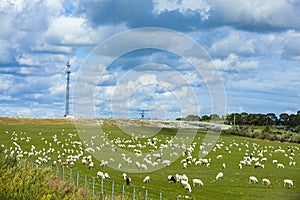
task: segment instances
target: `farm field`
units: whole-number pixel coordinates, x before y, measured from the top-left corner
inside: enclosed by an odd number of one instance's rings
[[[143,155],[149,154],[149,150],[155,149],[155,145],[159,150],[161,146],[173,144],[176,152],[180,152],[180,157],[172,163],[152,172],[140,171],[140,173],[127,173],[132,180],[131,184],[125,187],[125,191],[131,191],[135,187],[138,195],[148,190],[149,199],[159,199],[160,191],[163,195],[163,199],[176,199],[177,195],[181,200],[185,197],[189,199],[300,199],[300,144],[285,143],[227,135],[221,135],[215,145],[205,158],[210,160],[208,165],[202,162],[195,163],[199,160],[198,153],[203,146],[213,144],[201,144],[206,134],[204,130],[199,130],[190,146],[185,147],[181,144],[170,143],[176,134],[176,128],[164,128],[158,133],[149,138],[141,132],[135,135],[124,134],[120,128],[112,123],[101,126],[107,137],[114,145],[112,146],[102,137],[86,135],[85,140],[79,137],[77,130],[72,121],[55,119],[0,119],[0,133],[1,139],[0,143],[6,150],[7,155],[13,154],[34,163],[41,158],[47,158],[40,161],[49,166],[54,163],[61,169],[61,163],[65,163],[70,157],[77,155],[78,159],[73,159],[72,168],[70,163],[65,167],[66,171],[71,168],[74,173],[78,171],[82,174],[97,177],[97,171],[107,172],[111,178],[104,181],[109,185],[114,181],[116,190],[120,190],[121,186],[125,183],[122,176],[125,163],[118,171],[105,165],[101,167],[100,164],[105,160],[117,166],[121,163],[116,159],[107,159],[112,155],[116,155],[122,158],[120,151],[107,152],[107,156],[100,159],[92,158],[93,168],[82,164],[82,159],[87,157],[94,151],[101,151],[103,147],[109,146],[112,151],[116,147],[132,153],[137,149],[141,151]],[[187,174],[191,185],[194,178],[201,179],[205,186],[191,187],[192,191],[190,194],[180,183],[168,183],[168,175],[177,175]],[[188,152],[185,156],[181,152],[186,152],[189,147],[193,149],[190,153],[191,158],[185,169],[182,160],[188,158]],[[293,180],[294,186],[290,188],[282,186],[284,178]],[[242,164],[241,170],[238,164],[246,158],[252,160],[250,166]],[[249,176],[256,176],[259,182],[255,184],[249,183]],[[272,184],[266,185],[262,184],[262,178],[268,178]],[[219,172],[223,172],[224,176],[221,180],[216,180],[216,176]],[[163,161],[169,159],[164,153],[158,165],[161,166]],[[148,174],[151,178],[149,183],[143,183],[143,180]],[[138,158],[131,157],[134,166],[140,168],[136,164]],[[257,160],[263,167],[254,167]],[[190,136],[190,129],[186,129],[186,137]],[[151,132],[155,127],[142,130]],[[96,178],[97,187],[100,183],[100,178]],[[285,168],[277,167],[280,162]],[[147,168],[152,169],[148,162]],[[129,198],[132,193],[128,193]],[[152,161],[156,160],[153,156]]]

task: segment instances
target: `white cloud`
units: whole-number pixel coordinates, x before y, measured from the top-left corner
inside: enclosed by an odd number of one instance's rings
[[[254,60],[248,60],[240,61],[240,59],[237,55],[233,54],[230,54],[227,58],[223,59],[217,59],[213,60],[213,62],[217,67],[219,70],[226,71],[230,71],[235,70],[233,71],[249,70],[249,69],[253,70],[259,67],[259,62]]]
[[[64,45],[93,45],[97,44],[101,41],[114,34],[127,29],[126,25],[121,24],[117,26],[104,26],[100,28],[95,28],[91,27],[87,20],[83,17],[65,16],[61,16],[54,19],[50,25],[47,31],[46,36],[53,44]]]
[[[230,54],[230,53],[241,54],[254,54],[255,52],[254,43],[253,39],[248,38],[247,39],[245,34],[234,30],[232,30],[229,35],[218,40],[218,39],[213,43],[208,52],[214,56],[226,56]]]
[[[200,0],[186,0],[182,1],[174,0],[154,0],[154,5],[153,12],[157,14],[160,14],[167,11],[169,12],[172,11],[178,11],[184,15],[189,15],[194,13],[192,12],[194,12],[200,15],[202,20],[206,20],[208,19],[210,15],[209,10],[210,12],[211,7],[209,4],[204,1]]]
[[[229,0],[225,1],[221,0],[213,0],[210,4],[213,4],[214,8],[219,20],[226,23],[239,24],[236,26],[244,26],[245,29],[247,25],[259,28],[259,26],[262,30],[270,28],[268,26],[272,26],[278,28],[300,28],[299,19],[300,15],[299,10],[299,2],[294,2],[286,0],[278,0],[270,2],[268,1],[261,1],[257,0],[253,1],[235,0]]]

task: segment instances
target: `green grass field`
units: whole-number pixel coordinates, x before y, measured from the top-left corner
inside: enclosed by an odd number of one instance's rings
[[[131,197],[133,187],[135,187],[137,192],[137,199],[142,198],[146,189],[149,195],[149,199],[159,199],[159,193],[163,192],[163,199],[175,199],[179,195],[181,200],[185,195],[190,199],[296,199],[300,199],[300,144],[284,143],[273,141],[261,140],[235,136],[225,135],[221,135],[216,143],[224,145],[220,149],[216,148],[216,151],[210,151],[206,158],[211,158],[211,163],[209,167],[203,165],[199,166],[191,165],[185,170],[180,162],[183,157],[179,158],[169,166],[153,172],[145,173],[127,173],[132,179],[131,185],[125,187],[126,193],[129,199]],[[50,142],[55,150],[55,152],[49,155],[52,161],[57,160],[57,151],[63,152],[62,144],[69,144],[63,147],[70,149],[78,150],[78,146],[72,146],[71,141],[80,141],[77,131],[72,121],[65,120],[35,119],[30,120],[8,119],[0,119],[0,134],[1,138],[0,145],[3,145],[9,151],[15,148],[14,141],[20,146],[23,151],[30,151],[32,145],[34,145],[36,150],[41,152],[47,151]],[[81,165],[81,159],[77,161],[72,169],[74,176],[76,172],[95,177],[98,170],[109,173],[111,180],[105,180],[105,186],[106,190],[110,189],[111,182],[114,181],[116,194],[121,192],[121,186],[125,183],[122,177],[122,171],[115,170],[108,167],[100,167],[100,161],[93,159],[95,164],[93,169],[89,169],[86,165]],[[192,192],[188,193],[179,183],[168,183],[167,176],[177,174],[186,174],[191,181],[194,178],[199,178],[204,182],[204,187],[192,187]],[[257,157],[258,150],[266,150],[263,155],[268,159],[264,163],[264,169],[245,166],[240,170],[238,164],[244,157],[246,152]],[[107,133],[110,140],[118,138],[124,138],[129,139],[132,137],[124,133],[115,125],[106,125],[101,128]],[[163,144],[166,139],[170,139],[177,131],[173,129],[162,129],[156,136]],[[192,156],[197,157],[201,141],[205,136],[205,132],[199,131],[194,140],[196,146]],[[294,188],[289,188],[283,187],[283,180],[287,178],[294,180]],[[248,177],[252,175],[256,176],[259,180],[259,184],[248,184]],[[289,166],[291,153],[289,148],[294,151],[293,161],[297,162],[295,166]],[[276,159],[280,163],[284,164],[284,169],[277,168],[271,161]],[[34,162],[42,154],[34,156],[23,156],[23,158]],[[215,180],[216,174],[221,171],[224,173],[224,179],[217,181]],[[268,178],[271,182],[270,186],[262,185],[261,178]],[[142,183],[143,178],[147,175],[151,176],[151,180],[149,184]],[[274,153],[274,150],[279,148],[284,149],[286,153]],[[54,135],[62,142],[58,145],[52,140]],[[99,191],[100,179],[96,179],[97,191]],[[70,153],[66,152],[65,157],[61,157],[63,162]],[[147,146],[142,152],[147,152],[151,148]],[[140,143],[146,142],[147,138],[141,138]],[[220,154],[224,157],[221,159],[215,158]],[[226,168],[222,169],[222,163],[226,163]],[[123,148],[127,151],[133,151],[133,149]],[[89,155],[86,151],[83,156]],[[68,173],[69,167],[65,169]],[[247,144],[249,148],[244,145]]]

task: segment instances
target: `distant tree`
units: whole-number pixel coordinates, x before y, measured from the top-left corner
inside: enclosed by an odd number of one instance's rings
[[[195,115],[188,115],[185,119],[185,120],[190,121],[200,121],[201,118],[199,116]]]
[[[215,121],[220,121],[221,119],[219,115],[217,114],[211,114],[210,116],[210,120]]]
[[[241,115],[241,124],[243,125],[247,125],[248,117],[248,113],[244,112],[242,112]]]
[[[289,114],[285,113],[281,113],[283,114],[280,114],[279,123],[280,125],[287,126],[288,124]]]
[[[201,117],[201,121],[210,121],[211,120],[210,116],[206,115],[204,115]]]
[[[267,113],[267,125],[276,125],[278,120],[277,116],[273,113]]]

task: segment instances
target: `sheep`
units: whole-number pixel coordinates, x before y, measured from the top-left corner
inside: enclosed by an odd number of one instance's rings
[[[143,180],[143,183],[149,183],[150,181],[150,176],[146,176]]]
[[[188,178],[186,174],[183,174],[182,177],[182,181],[184,181],[188,182]]]
[[[226,167],[226,164],[224,162],[222,165],[223,169],[227,168]]]
[[[92,169],[94,167],[94,163],[92,162],[90,162],[89,165],[89,169]]]
[[[141,168],[144,170],[148,170],[148,168],[145,164],[141,164]]]
[[[123,178],[126,182],[126,185],[130,185],[131,181],[131,178],[126,176],[128,175],[125,173],[123,173]]]
[[[176,179],[177,182],[181,182],[182,178],[182,175],[177,174],[175,175]]]
[[[216,180],[221,180],[223,177],[224,176],[222,172],[219,172],[216,177]]]
[[[243,164],[239,163],[239,169],[242,169],[242,165]]]
[[[258,183],[258,179],[254,176],[250,176],[249,179],[249,183],[256,183],[254,184]]]
[[[186,169],[187,167],[187,163],[185,161],[183,164],[183,168]]]
[[[224,158],[223,157],[222,155],[219,155],[215,158],[220,159]]]
[[[194,179],[192,180],[193,184],[194,187],[199,186],[204,186],[203,182],[199,179]]]
[[[186,183],[184,186],[184,187],[190,194],[192,191],[191,187],[189,183]]]
[[[106,179],[110,179],[110,178],[109,174],[105,172],[104,175],[105,180]]]
[[[277,164],[277,168],[285,168],[283,164],[279,163]]]
[[[176,180],[174,176],[172,175],[168,175],[168,182],[171,183],[176,183]]]
[[[271,183],[269,179],[265,178],[262,179],[262,184],[265,185],[270,185]]]
[[[97,177],[104,179],[105,177],[104,178],[104,173],[100,171],[97,172]]]
[[[284,179],[284,185],[282,186],[286,187],[284,186],[293,187],[294,185],[294,184],[292,180],[288,179]]]

